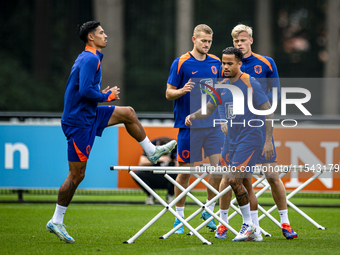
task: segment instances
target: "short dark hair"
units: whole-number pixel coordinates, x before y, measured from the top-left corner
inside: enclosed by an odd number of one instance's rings
[[[241,50],[237,48],[233,47],[229,47],[225,48],[222,52],[222,54],[230,55],[234,55],[236,60],[237,59],[241,62],[243,58],[243,54]]]
[[[94,21],[88,21],[79,26],[79,35],[80,39],[86,43],[87,43],[88,39],[88,34],[91,33],[96,30],[97,27],[100,26],[100,22]]]

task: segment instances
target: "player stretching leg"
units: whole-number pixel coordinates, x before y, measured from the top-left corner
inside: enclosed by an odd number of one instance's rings
[[[85,177],[86,164],[96,136],[101,136],[104,129],[107,127],[122,123],[124,124],[128,133],[140,143],[150,161],[155,164],[161,156],[171,151],[176,145],[176,141],[173,140],[162,146],[156,146],[151,143],[139,121],[132,107],[97,106],[98,102],[112,101],[119,98],[119,88],[115,87],[111,88],[107,87],[100,93],[102,76],[101,73],[101,61],[103,57],[102,50],[107,44],[107,37],[99,22],[94,21],[90,21],[83,24],[80,28],[79,35],[81,40],[85,42],[86,46],[85,50],[78,56],[72,68],[66,87],[64,105],[64,109],[61,121],[63,130],[68,142],[68,154],[69,172],[66,179],[59,189],[57,204],[53,217],[46,225],[46,229],[58,236],[59,239],[72,244],[76,241],[67,232],[63,223],[64,216],[67,208],[78,186]]]

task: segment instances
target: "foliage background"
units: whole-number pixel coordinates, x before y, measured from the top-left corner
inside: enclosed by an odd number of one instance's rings
[[[77,24],[94,19],[93,2],[89,0],[12,0],[3,2],[0,11],[0,59],[0,111],[62,112],[64,89],[70,70],[77,55],[83,50],[84,46],[75,33]],[[172,61],[176,58],[175,51],[175,1],[143,0],[124,0],[124,64],[124,78],[125,104],[133,106],[137,112],[172,112],[172,103],[165,99],[166,82]],[[325,31],[326,0],[274,0],[272,4],[272,24],[267,24],[273,31],[273,57],[276,62],[281,77],[323,77],[324,62],[328,59],[325,49],[326,36]],[[254,30],[267,28],[258,28],[255,24],[255,1],[251,0],[236,1],[214,0],[207,1],[194,0],[194,24],[207,23],[214,29],[214,42],[210,53],[220,56],[222,49],[232,44],[230,32],[233,27],[240,22],[250,25]],[[312,88],[312,93],[317,94],[320,89],[317,85]],[[254,50],[256,52],[256,39],[255,37]],[[113,39],[109,46],[114,47]],[[315,109],[321,108],[316,105]]]

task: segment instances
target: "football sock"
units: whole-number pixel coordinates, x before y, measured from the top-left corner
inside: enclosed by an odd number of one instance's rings
[[[156,149],[155,145],[151,143],[151,142],[147,136],[146,136],[144,140],[140,142],[139,143],[145,152],[148,156],[151,155],[153,155],[155,153]]]
[[[214,209],[216,202],[213,203],[207,207],[213,212],[214,212]],[[207,203],[210,201],[207,199],[206,202]]]
[[[241,210],[243,219],[243,223],[245,223],[249,225],[250,227],[253,223],[251,218],[250,207],[250,203],[247,204],[243,206],[239,206],[240,210]]]
[[[284,223],[290,224],[288,217],[288,209],[284,210],[279,210],[280,218],[281,219],[280,222],[281,225]]]
[[[258,218],[258,210],[255,210],[251,211],[251,217],[254,224],[255,224],[256,228],[254,233],[257,235],[261,234],[259,223]]]
[[[176,205],[176,211],[183,219],[184,217],[184,207],[177,207]]]
[[[228,213],[229,209],[225,210],[220,209],[220,213],[221,219],[227,223],[228,224],[229,224],[228,217]]]
[[[56,206],[54,214],[52,218],[52,222],[56,224],[62,224],[63,222],[63,220],[67,207],[56,204]]]

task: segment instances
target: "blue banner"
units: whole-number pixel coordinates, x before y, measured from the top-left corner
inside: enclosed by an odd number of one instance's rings
[[[0,125],[0,188],[58,189],[68,175],[67,142],[60,125],[55,126],[49,125]],[[108,170],[111,165],[117,165],[118,145],[118,127],[111,127],[104,130],[102,137],[96,137],[88,162],[84,181],[79,185],[78,189],[117,189],[117,172]]]

